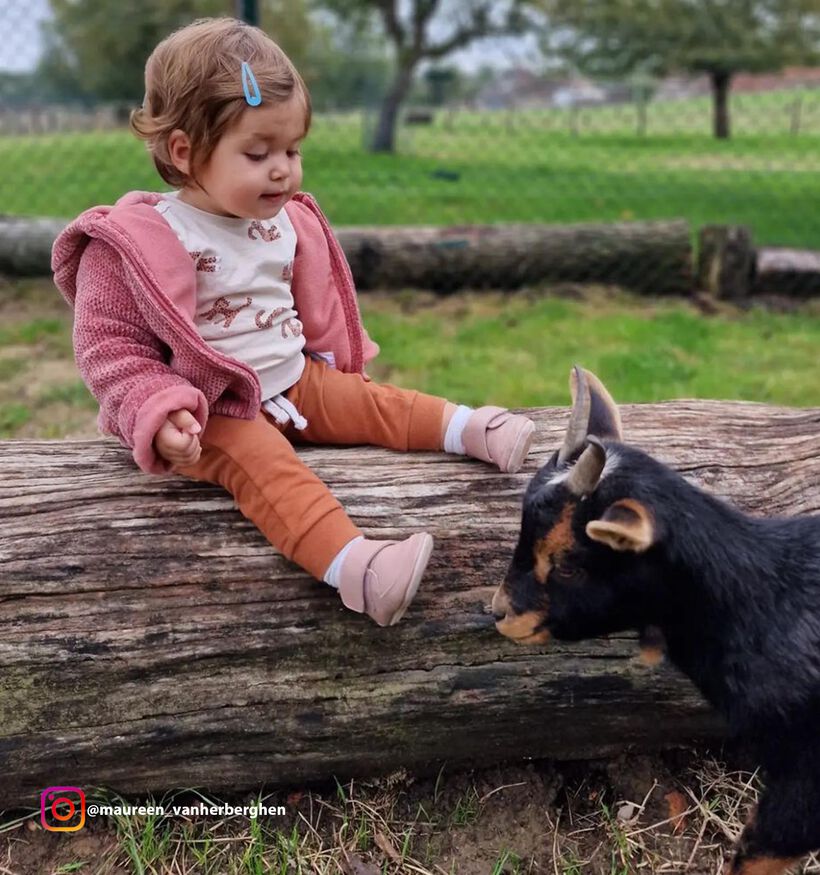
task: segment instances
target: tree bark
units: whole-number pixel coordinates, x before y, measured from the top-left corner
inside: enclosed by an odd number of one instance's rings
[[[65,220],[53,218],[39,218],[0,216],[0,275],[7,274],[13,276],[42,276],[51,274],[51,249],[56,237],[68,224]]]
[[[688,223],[682,220],[669,221],[571,225],[561,226],[522,224],[497,226],[341,228],[338,236],[348,258],[358,288],[427,288],[444,293],[461,288],[514,288],[545,281],[594,282],[616,284],[651,294],[690,294],[693,288],[691,231]]]
[[[709,225],[701,228],[699,235],[697,280],[699,288],[716,297],[738,301],[744,301],[750,294],[755,272],[756,254],[750,229],[744,226]]]
[[[530,224],[487,226],[433,227],[416,226],[339,228],[336,234],[349,262],[358,289],[429,288],[443,293],[461,288],[516,288],[528,284],[549,281],[594,282],[616,284],[651,294],[690,294],[693,286],[691,230],[684,220],[669,221],[585,224],[557,226]],[[50,274],[50,255],[53,239],[67,223],[54,219],[0,219],[0,273],[25,274]]]
[[[395,152],[395,134],[399,111],[410,89],[415,63],[405,62],[399,66],[395,77],[382,103],[372,144],[371,151],[375,153],[384,152],[391,153]]]
[[[730,125],[729,96],[732,74],[721,70],[709,72],[713,98],[713,129],[715,138],[727,140],[730,136]]]
[[[312,448],[299,452],[333,490],[368,536],[390,538],[427,528],[436,537],[436,548],[419,595],[400,625],[385,630],[342,607],[335,593],[280,557],[219,489],[176,478],[144,476],[114,441],[9,441],[0,445],[0,758],[4,806],[35,803],[40,790],[51,785],[105,785],[127,794],[198,785],[214,792],[390,771],[401,766],[420,772],[436,771],[442,763],[469,765],[542,757],[588,757],[631,748],[665,747],[721,733],[721,725],[688,682],[668,666],[650,670],[636,661],[637,645],[632,635],[540,648],[521,648],[495,633],[489,608],[492,593],[507,567],[519,527],[521,494],[531,475],[562,441],[566,409],[532,410],[538,429],[534,454],[520,475],[505,476],[474,460],[437,454],[398,454],[374,448]],[[820,409],[797,410],[738,403],[682,401],[622,408],[628,438],[750,512],[799,514],[820,512]]]

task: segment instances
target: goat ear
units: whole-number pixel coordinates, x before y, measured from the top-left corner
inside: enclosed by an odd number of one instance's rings
[[[558,456],[559,465],[578,456],[585,445],[588,435],[595,435],[600,438],[610,438],[622,441],[622,429],[619,411],[612,398],[602,383],[594,374],[575,365],[570,372],[570,389],[573,401],[573,405],[564,441]]]
[[[623,552],[628,551],[639,553],[645,551],[655,543],[656,535],[653,515],[645,505],[635,499],[621,499],[609,506],[600,519],[590,521],[586,527],[586,533],[591,539],[604,544],[614,550]]]

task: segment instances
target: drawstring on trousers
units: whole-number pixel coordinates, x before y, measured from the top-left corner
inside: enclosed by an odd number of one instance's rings
[[[261,404],[262,409],[271,415],[279,425],[286,426],[290,420],[293,424],[297,430],[304,430],[308,425],[308,421],[300,414],[292,403],[282,395],[278,394],[272,398],[265,401]]]

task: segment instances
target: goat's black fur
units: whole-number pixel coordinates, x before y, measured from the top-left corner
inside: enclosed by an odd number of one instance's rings
[[[611,437],[596,443],[601,460],[593,487],[580,495],[569,477],[571,465],[585,449],[583,443],[562,463],[558,453],[538,472],[526,491],[520,537],[506,578],[493,602],[499,630],[520,640],[579,639],[629,629],[660,628],[669,660],[693,680],[710,702],[725,715],[733,732],[754,744],[764,768],[766,787],[756,815],[744,831],[731,872],[783,872],[790,860],[820,847],[820,517],[754,519],[708,494],[645,453]],[[589,524],[609,516],[616,521],[633,517],[630,508],[638,508],[651,525],[651,543],[635,550],[590,536]],[[604,430],[621,437],[617,412]],[[618,511],[626,499],[627,511]]]

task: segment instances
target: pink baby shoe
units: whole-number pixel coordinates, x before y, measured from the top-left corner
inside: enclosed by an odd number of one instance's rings
[[[433,548],[433,537],[427,533],[417,533],[402,541],[380,541],[364,539],[354,542],[344,560],[340,571],[339,592],[345,606],[357,612],[365,612],[381,626],[394,625],[402,618],[416,593]]]
[[[515,473],[521,468],[531,446],[534,430],[534,424],[527,416],[514,414],[503,408],[492,406],[486,406],[475,409],[465,424],[461,439],[466,452],[470,456],[496,465],[504,473]]]

